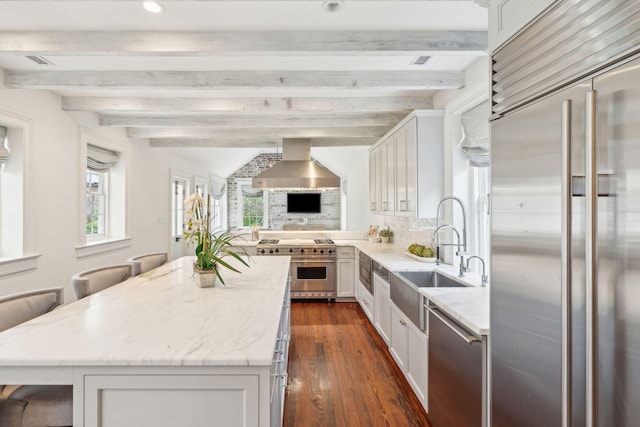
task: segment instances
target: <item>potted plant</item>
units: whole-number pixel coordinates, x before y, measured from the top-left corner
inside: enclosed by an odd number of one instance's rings
[[[217,234],[210,232],[210,226],[212,221],[210,195],[204,198],[198,194],[193,194],[184,201],[185,209],[186,228],[184,232],[185,239],[190,243],[195,244],[196,261],[194,263],[194,272],[198,277],[198,286],[203,287],[213,287],[218,279],[224,285],[224,280],[221,274],[221,269],[226,268],[234,272],[241,272],[223,259],[229,256],[237,260],[246,266],[250,265],[243,259],[242,255],[249,256],[242,247],[232,247],[232,240],[237,237],[228,231]]]
[[[386,229],[381,229],[379,233],[382,243],[389,243],[390,239],[393,235],[393,233],[388,226]]]

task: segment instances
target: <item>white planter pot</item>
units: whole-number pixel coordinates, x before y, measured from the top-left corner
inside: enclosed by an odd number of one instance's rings
[[[215,271],[209,270],[195,270],[194,272],[197,285],[202,288],[213,287],[217,284],[217,279],[218,279],[217,275]]]

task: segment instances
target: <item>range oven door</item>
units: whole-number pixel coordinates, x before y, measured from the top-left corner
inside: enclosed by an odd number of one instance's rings
[[[291,294],[291,298],[307,298],[332,299],[336,297],[336,261],[324,259],[320,260],[300,259],[293,258],[291,262],[291,273],[292,277]]]

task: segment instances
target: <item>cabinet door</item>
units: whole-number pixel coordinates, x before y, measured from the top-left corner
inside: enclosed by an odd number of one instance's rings
[[[260,391],[258,375],[87,375],[84,380],[85,384],[85,426],[118,427],[145,427],[175,425],[208,426],[215,420],[217,425],[232,426],[260,426]],[[261,397],[268,399],[269,395]]]
[[[374,314],[374,325],[385,342],[385,343],[390,344],[391,326],[390,297],[390,292],[389,285],[386,281],[376,274],[374,274]]]
[[[404,182],[404,186],[403,190],[405,194],[404,197],[406,201],[403,206],[402,215],[409,217],[417,217],[418,198],[417,187],[417,170],[418,166],[417,151],[417,130],[416,119],[412,120],[403,127],[404,133],[404,143],[406,159],[405,163]],[[423,165],[423,167],[428,167],[428,165]]]
[[[385,163],[385,167],[386,171],[385,176],[385,180],[382,185],[386,187],[386,197],[383,197],[383,211],[387,214],[393,215],[395,211],[395,157],[395,149],[394,140],[395,136],[392,136],[386,141],[384,149],[386,154]]]
[[[374,212],[379,211],[379,199],[377,198],[378,190],[376,183],[377,183],[377,174],[379,174],[379,170],[377,169],[376,162],[378,150],[375,150],[369,154],[369,209]]]
[[[358,282],[359,291],[358,292],[358,300],[361,307],[371,322],[373,323],[374,319],[373,314],[374,313],[373,298],[369,292],[363,285]]]
[[[355,297],[355,263],[354,259],[339,259],[336,261],[337,269],[337,297]]]
[[[403,372],[407,372],[408,350],[408,331],[407,324],[408,322],[403,313],[391,302],[391,344],[390,351],[394,359],[399,367]]]
[[[408,160],[407,153],[407,147],[406,130],[404,126],[396,132],[394,136],[395,152],[395,182],[396,186],[395,191],[395,211],[397,216],[405,216],[407,208],[407,164]]]
[[[409,322],[407,326],[408,332],[408,367],[406,376],[416,395],[427,411],[428,372],[428,340],[426,334],[419,330],[413,323]]]

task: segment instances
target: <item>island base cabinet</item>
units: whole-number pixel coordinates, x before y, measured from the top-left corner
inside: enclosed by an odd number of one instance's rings
[[[84,427],[148,427],[177,426],[202,427],[214,425],[235,426],[259,426],[260,422],[258,418],[260,413],[259,388],[260,379],[258,375],[87,375],[84,379],[85,410],[84,417]]]
[[[391,303],[391,342],[389,350],[391,354],[398,366],[403,372],[407,380],[426,411],[428,411],[427,401],[428,379],[428,339],[426,334],[413,324],[395,304]]]

